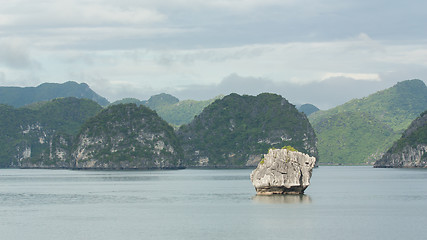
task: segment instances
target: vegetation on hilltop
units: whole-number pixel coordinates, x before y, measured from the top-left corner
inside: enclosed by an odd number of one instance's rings
[[[109,106],[121,104],[126,104],[133,103],[139,106],[140,105],[146,105],[146,102],[148,101],[142,101],[138,99],[134,98],[123,98],[125,99],[118,100],[114,102],[109,104]]]
[[[44,83],[36,87],[0,87],[0,103],[10,105],[16,107],[21,107],[30,104],[43,101],[48,101],[56,98],[67,97],[74,97],[78,98],[83,99],[83,98],[92,100],[96,102],[102,106],[105,106],[109,104],[108,100],[100,96],[90,89],[88,85],[84,83],[79,84],[75,82],[69,82],[60,84],[56,83]]]
[[[285,99],[278,95],[265,93],[257,96],[241,96],[237,94],[231,94],[211,104],[189,124],[181,127],[178,132],[189,164],[194,166],[206,164],[208,158],[208,166],[246,166],[251,157],[260,156],[271,147],[279,148],[285,145],[291,145],[302,152],[317,156],[316,139],[314,132],[307,118]],[[258,164],[259,160],[253,163]]]
[[[169,94],[163,93],[162,93],[150,97],[148,101],[147,101],[145,105],[151,109],[156,110],[164,106],[167,106],[175,104],[179,102],[179,99]]]
[[[319,111],[310,115],[309,119],[315,130],[319,141],[318,146],[320,158],[320,163],[343,164],[361,164],[372,163],[382,155],[401,134],[418,115],[425,110],[427,101],[427,88],[422,80],[408,80],[398,83],[394,86],[361,99],[354,99],[342,105],[326,111]]]
[[[56,131],[70,135],[76,135],[80,129],[81,125],[88,119],[94,116],[102,110],[102,107],[94,101],[86,99],[79,99],[72,97],[68,98],[62,98],[54,99],[42,105],[36,110],[37,116],[40,122],[44,125],[56,130]]]
[[[74,152],[77,168],[125,169],[132,168],[173,168],[180,167],[182,163],[182,150],[178,139],[172,127],[158,116],[154,111],[144,106],[138,106],[135,104],[117,104],[109,107],[90,119],[83,125],[78,137]],[[95,162],[92,167],[91,162]]]
[[[103,108],[98,104],[90,100],[73,98],[61,98],[46,102],[30,108],[16,108],[5,105],[0,105],[0,147],[2,150],[0,153],[0,167],[8,167],[11,165],[17,165],[25,161],[35,162],[46,160],[47,156],[51,156],[56,146],[60,147],[66,151],[70,150],[68,144],[79,130],[81,125],[89,118],[97,114]]]

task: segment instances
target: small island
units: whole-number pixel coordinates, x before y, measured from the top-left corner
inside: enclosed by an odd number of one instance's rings
[[[310,184],[311,174],[316,162],[316,158],[300,152],[289,146],[287,146],[281,149],[270,149],[267,154],[264,154],[264,158],[260,162],[255,170],[251,173],[250,178],[255,188],[258,195],[289,194],[303,194],[305,190]]]

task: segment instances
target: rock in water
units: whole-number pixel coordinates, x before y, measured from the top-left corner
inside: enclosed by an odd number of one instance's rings
[[[264,154],[264,159],[260,162],[255,170],[251,173],[250,177],[258,195],[287,194],[303,194],[305,189],[309,186],[313,167],[315,166],[316,158],[300,152],[292,151],[285,149],[270,149],[268,154]]]

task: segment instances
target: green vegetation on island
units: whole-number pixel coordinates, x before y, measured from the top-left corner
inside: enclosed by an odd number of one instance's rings
[[[0,104],[0,167],[43,168],[79,168],[124,169],[170,168],[190,166],[199,167],[234,167],[255,166],[261,159],[262,154],[270,148],[279,148],[290,145],[296,150],[317,157],[321,164],[334,164],[353,165],[383,163],[387,167],[405,166],[412,167],[422,166],[427,158],[426,132],[423,121],[427,114],[423,113],[416,121],[412,122],[421,113],[426,110],[427,88],[422,80],[409,80],[398,83],[394,86],[361,99],[356,99],[326,111],[316,111],[316,107],[308,103],[297,108],[279,95],[266,93],[255,96],[233,94],[205,101],[181,100],[168,94],[158,94],[145,101],[129,98],[116,102],[105,108],[88,98],[98,98],[87,85],[70,82],[62,84],[43,84],[34,88],[0,87],[0,99],[11,105]],[[397,158],[399,154],[418,161],[410,162]],[[62,97],[71,93],[77,97]],[[50,99],[57,94],[60,98]]]
[[[375,162],[375,167],[418,167],[427,168],[427,111],[425,111],[416,119],[409,126],[402,135],[382,157],[382,158]]]
[[[310,115],[309,118],[318,138],[319,159],[321,164],[371,164],[380,158],[384,153],[418,115],[426,109],[427,95],[427,88],[422,80],[408,80],[398,83],[394,86],[361,99],[354,99],[344,104],[326,111],[319,111]]]
[[[230,167],[256,166],[261,159],[262,154],[272,147],[280,148],[285,145],[291,145],[300,151],[317,157],[316,136],[306,116],[298,111],[293,105],[279,95],[266,93],[256,96],[241,96],[237,94],[230,94],[206,107],[190,124],[181,126],[178,133],[184,148],[185,156],[189,166]]]
[[[172,127],[158,116],[154,111],[144,106],[138,106],[135,104],[120,104],[108,107],[92,118],[87,121],[82,127],[77,139],[75,148],[73,152],[76,168],[119,169],[140,169],[163,168],[175,168],[183,166],[183,153],[178,139]]]
[[[0,167],[18,166],[25,167],[30,167],[43,161],[51,163],[57,161],[55,152],[59,151],[64,154],[69,154],[70,145],[74,135],[78,133],[82,124],[88,119],[98,113],[103,108],[98,104],[90,100],[73,98],[61,98],[39,104],[30,108],[16,108],[5,105],[0,105],[0,147],[2,150],[0,153]],[[64,167],[62,162],[59,167]]]

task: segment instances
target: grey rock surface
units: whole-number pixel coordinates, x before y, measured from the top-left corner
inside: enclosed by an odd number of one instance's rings
[[[270,149],[268,153],[264,155],[264,159],[260,162],[255,170],[251,173],[250,177],[258,195],[287,194],[303,194],[305,189],[310,185],[310,179],[316,162],[316,158],[300,152],[290,151],[283,149]]]
[[[406,146],[401,150],[392,154],[391,150],[384,154],[382,158],[376,162],[375,161],[374,167],[379,168],[427,168],[427,161],[426,157],[427,149],[427,145],[423,144],[419,144],[415,146]]]

